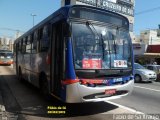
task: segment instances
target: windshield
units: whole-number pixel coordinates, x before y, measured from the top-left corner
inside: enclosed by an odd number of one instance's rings
[[[72,26],[72,38],[73,42],[74,60],[75,68],[78,69],[112,69],[127,68],[131,67],[131,45],[130,38],[128,32],[120,30],[121,29],[115,28],[111,28],[109,27],[90,24],[73,23]]]
[[[141,65],[137,63],[134,64],[135,69],[147,69]]]
[[[0,58],[13,58],[13,53],[12,53],[2,52],[4,53],[0,53]]]

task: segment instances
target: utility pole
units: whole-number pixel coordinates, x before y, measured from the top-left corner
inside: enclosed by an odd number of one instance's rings
[[[20,31],[18,29],[16,32],[16,40],[20,35]]]
[[[31,15],[33,18],[33,28],[34,26],[34,17],[38,15],[34,14],[31,14]]]

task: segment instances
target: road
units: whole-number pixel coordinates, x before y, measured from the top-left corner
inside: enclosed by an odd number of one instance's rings
[[[0,104],[4,104],[6,111],[7,117],[12,118],[16,120],[50,120],[54,119],[71,120],[82,120],[80,119],[89,120],[113,120],[114,115],[117,114],[129,113],[136,114],[140,112],[142,113],[149,114],[158,114],[160,110],[160,106],[159,102],[160,98],[160,83],[155,82],[151,83],[136,83],[134,87],[134,89],[131,95],[119,99],[113,100],[110,102],[87,103],[79,104],[70,104],[60,103],[60,102],[53,99],[49,101],[45,100],[40,93],[38,89],[31,85],[25,82],[23,83],[19,82],[16,77],[14,73],[12,68],[8,66],[0,66],[0,93],[1,93],[3,102],[0,102]],[[66,114],[48,114],[48,107],[62,107],[60,108],[65,107],[66,109],[65,110]]]
[[[126,97],[121,98],[116,100],[112,100],[112,102],[116,102],[115,103],[123,105],[136,110],[142,112],[146,114],[160,114],[160,83],[156,82],[149,83],[145,82],[141,83],[135,83],[133,92],[132,93],[132,94]]]
[[[113,120],[114,115],[112,114],[133,113],[137,113],[130,110],[126,109],[118,107],[118,106],[105,102],[85,103],[70,104],[60,103],[60,102],[53,99],[49,101],[45,100],[40,93],[38,89],[31,85],[27,83],[22,83],[18,81],[14,73],[12,68],[8,66],[0,66],[0,92],[2,96],[2,100],[0,103],[4,105],[6,109],[6,115],[8,118],[12,118],[14,120],[50,120],[55,119],[60,120],[58,119],[67,120],[96,120]],[[61,110],[67,112],[64,114],[48,114],[48,107],[55,108],[56,108],[54,111],[57,111],[57,108],[67,108],[65,110]]]

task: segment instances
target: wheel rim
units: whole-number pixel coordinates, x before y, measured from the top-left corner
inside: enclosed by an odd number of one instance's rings
[[[140,76],[136,75],[135,78],[135,82],[140,82],[141,80]]]

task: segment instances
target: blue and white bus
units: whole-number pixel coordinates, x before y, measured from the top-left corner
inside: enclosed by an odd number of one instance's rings
[[[81,5],[75,5],[71,6],[66,6],[61,8],[34,27],[16,40],[14,44],[14,68],[16,68],[17,75],[19,80],[26,80],[32,84],[40,88],[44,95],[51,95],[62,101],[70,103],[99,101],[103,101],[117,98],[128,95],[132,91],[134,82],[133,71],[133,59],[131,39],[129,33],[129,24],[128,19],[116,13],[94,7]]]

